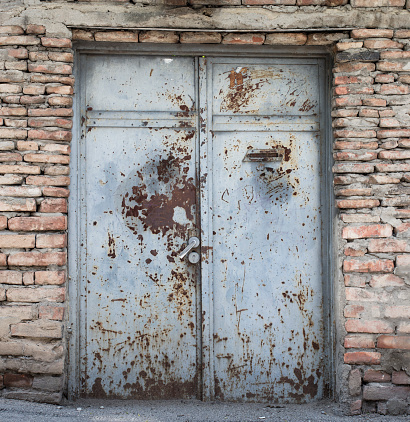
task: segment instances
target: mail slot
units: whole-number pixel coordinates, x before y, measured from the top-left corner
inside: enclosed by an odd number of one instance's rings
[[[248,162],[269,162],[282,161],[284,154],[284,148],[278,148],[270,149],[252,149],[248,150],[243,160],[243,161]]]

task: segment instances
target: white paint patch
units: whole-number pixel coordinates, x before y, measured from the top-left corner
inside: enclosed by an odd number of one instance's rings
[[[178,224],[185,225],[189,224],[190,220],[189,222],[188,218],[187,218],[185,209],[181,207],[176,207],[174,208],[173,221]]]

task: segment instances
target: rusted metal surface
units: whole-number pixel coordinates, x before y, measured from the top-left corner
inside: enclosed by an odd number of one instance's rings
[[[84,176],[82,200],[82,230],[85,236],[81,257],[83,272],[80,344],[82,395],[95,397],[142,398],[193,397],[226,400],[303,402],[322,397],[326,386],[323,312],[322,265],[326,251],[322,251],[322,214],[326,212],[321,195],[322,177],[319,95],[320,71],[319,60],[191,58],[187,57],[91,56],[85,62],[84,140],[80,162]],[[200,237],[201,264],[194,265],[178,257],[192,236]]]
[[[87,234],[82,258],[86,265],[84,314],[85,336],[82,340],[82,395],[92,397],[146,398],[198,397],[198,378],[196,306],[197,268],[177,258],[197,220],[195,149],[196,131],[192,124],[192,115],[196,114],[194,64],[193,58],[159,58],[120,56],[111,57],[88,56],[85,81],[87,114],[83,163],[85,172],[84,229]]]
[[[212,172],[212,187],[208,207],[212,209],[212,226],[207,236],[213,259],[210,281],[213,299],[207,310],[212,314],[208,320],[213,352],[213,387],[216,400],[226,400],[303,402],[322,397],[324,388],[323,370],[324,346],[323,335],[322,284],[321,163],[320,159],[318,62],[313,60],[295,64],[271,60],[207,59],[207,75],[212,81],[212,104],[206,104],[211,110],[213,124],[208,126],[208,150],[212,156],[204,158]],[[203,261],[211,262],[207,255]]]

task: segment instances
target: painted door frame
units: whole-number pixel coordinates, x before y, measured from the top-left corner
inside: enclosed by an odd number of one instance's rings
[[[84,80],[84,68],[81,64],[81,57],[85,54],[122,54],[168,56],[173,55],[201,57],[234,57],[291,58],[295,59],[312,58],[322,59],[325,70],[324,81],[319,81],[321,110],[320,125],[320,133],[322,156],[322,179],[325,185],[321,191],[321,201],[324,207],[322,238],[322,250],[330,252],[323,259],[323,288],[324,342],[327,347],[325,353],[329,363],[323,376],[331,395],[335,388],[335,313],[334,294],[336,275],[334,237],[334,198],[332,186],[332,137],[330,113],[331,61],[326,49],[318,47],[287,47],[212,45],[175,45],[81,42],[75,43],[74,71],[76,80],[74,102],[73,137],[71,152],[71,181],[69,202],[68,307],[68,319],[66,326],[68,349],[67,372],[68,399],[78,398],[81,381],[80,364],[80,336],[84,335],[80,310],[84,309],[84,296],[80,290],[82,285],[79,276],[84,276],[79,256],[84,238],[79,222],[81,217],[80,208],[84,186],[82,182],[80,141],[84,136],[84,128],[79,121],[83,113],[80,81]],[[200,400],[212,400],[214,396],[214,388],[212,334],[212,318],[203,327],[200,345],[202,350],[202,392]],[[201,214],[202,244],[206,245],[209,240],[206,235],[212,223],[212,216],[210,212],[203,212],[210,206],[208,193],[212,186],[207,181],[208,188],[206,192],[201,189]],[[206,265],[201,268],[201,282],[202,296],[209,299],[201,304],[208,309],[208,315],[212,315],[212,278],[209,272],[210,265]],[[208,150],[211,146],[206,139],[207,129],[198,119],[198,132],[200,132],[200,171],[209,171]],[[199,80],[200,87],[199,104],[205,104],[207,99],[206,78]],[[202,251],[202,260],[211,260],[208,248]],[[200,66],[204,66],[205,60],[200,60]]]

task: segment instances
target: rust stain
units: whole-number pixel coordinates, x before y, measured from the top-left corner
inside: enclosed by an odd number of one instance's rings
[[[110,258],[115,259],[116,257],[115,240],[113,236],[112,236],[110,232],[108,232],[108,249],[109,247],[108,255]]]

